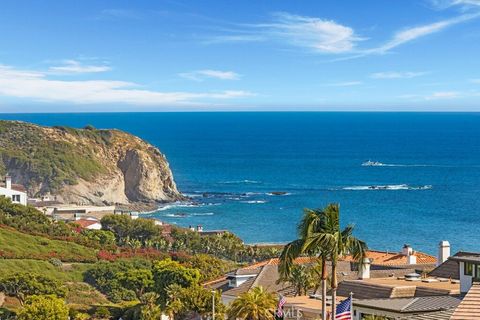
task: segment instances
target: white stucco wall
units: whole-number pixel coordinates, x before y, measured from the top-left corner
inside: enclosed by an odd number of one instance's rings
[[[464,274],[464,262],[460,262],[459,264],[460,284],[460,289],[461,293],[465,293],[468,292],[472,284],[472,280],[473,276],[469,276]],[[472,271],[475,272],[475,271],[476,270]]]
[[[27,204],[27,194],[23,192],[12,189],[8,189],[3,187],[0,187],[0,196],[4,196],[7,197],[11,199],[13,203],[18,203],[26,206]],[[15,195],[19,195],[20,197],[20,201],[13,201],[13,196]]]

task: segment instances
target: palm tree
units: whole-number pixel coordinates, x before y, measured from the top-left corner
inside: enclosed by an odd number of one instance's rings
[[[300,295],[305,295],[309,289],[316,287],[314,281],[314,276],[310,268],[304,265],[294,265],[290,273],[287,278],[279,278],[278,283],[283,282],[287,282],[294,286],[295,292],[295,296]]]
[[[323,211],[323,222],[320,229],[315,232],[311,233],[304,243],[305,247],[321,248],[331,260],[332,268],[331,284],[332,294],[332,319],[334,319],[336,314],[336,308],[337,274],[336,269],[339,258],[343,257],[350,254],[355,262],[362,264],[366,254],[367,246],[365,242],[353,236],[354,225],[349,225],[341,231],[339,217],[340,213],[338,204],[329,204]]]
[[[304,214],[297,228],[298,232],[299,238],[287,244],[284,248],[280,256],[280,261],[279,270],[281,278],[288,278],[291,274],[295,258],[296,258],[302,255],[314,256],[319,258],[321,267],[322,306],[322,319],[327,320],[326,300],[327,284],[327,279],[328,275],[326,265],[328,257],[327,252],[320,247],[321,246],[316,247],[312,245],[306,245],[306,242],[312,235],[321,231],[323,227],[325,218],[323,211],[317,210],[305,209]]]
[[[275,295],[263,289],[260,285],[259,287],[255,287],[251,290],[240,295],[232,302],[228,311],[228,318],[231,319],[260,320],[271,320],[274,316],[274,312],[277,302]]]
[[[350,253],[355,261],[362,263],[367,249],[366,243],[352,236],[353,226],[349,225],[344,230],[340,231],[339,216],[339,208],[338,204],[331,204],[322,210],[315,210],[305,209],[304,215],[298,227],[299,238],[286,245],[281,255],[279,269],[281,277],[287,277],[291,273],[295,258],[301,255],[316,256],[321,260],[321,267],[322,273],[321,277],[322,293],[322,319],[327,319],[326,302],[327,280],[328,275],[326,265],[327,260],[330,260],[332,264],[331,286],[332,290],[332,301],[335,301],[337,285],[336,269],[337,263],[339,258]],[[336,308],[336,304],[332,302],[332,318],[335,319]]]

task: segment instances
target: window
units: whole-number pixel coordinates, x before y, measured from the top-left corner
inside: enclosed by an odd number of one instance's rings
[[[475,266],[476,271],[475,278],[478,279],[480,278],[480,264],[476,265]]]
[[[464,265],[464,275],[473,276],[473,264],[469,262],[465,262]]]
[[[12,195],[12,202],[20,202],[20,195]]]

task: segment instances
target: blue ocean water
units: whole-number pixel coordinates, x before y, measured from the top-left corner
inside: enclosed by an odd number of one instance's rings
[[[112,113],[80,114],[2,114],[0,119],[17,119],[45,125],[65,125],[80,127],[91,124],[98,128],[118,128],[140,136],[161,149],[169,161],[179,189],[192,197],[192,202],[170,205],[149,216],[184,226],[201,224],[206,229],[229,229],[249,243],[266,242],[270,243],[285,242],[296,238],[296,225],[304,208],[322,207],[331,202],[340,202],[342,224],[355,223],[357,236],[367,241],[371,248],[398,251],[405,242],[419,250],[435,253],[439,240],[449,240],[453,250],[480,250],[480,114],[470,113],[248,113]],[[379,161],[386,166],[361,166],[366,160]],[[286,194],[271,195],[278,191]]]

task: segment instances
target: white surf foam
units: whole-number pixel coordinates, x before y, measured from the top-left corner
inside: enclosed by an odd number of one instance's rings
[[[200,212],[198,213],[191,213],[192,216],[211,216],[215,214],[212,212]]]
[[[395,185],[381,185],[359,186],[351,186],[342,188],[342,190],[348,190],[359,191],[370,190],[374,191],[379,190],[422,190],[431,189],[432,187],[431,185],[417,186],[411,186],[407,184],[399,184]]]
[[[255,204],[262,204],[268,202],[265,200],[249,200],[247,201],[241,201],[242,203]]]

